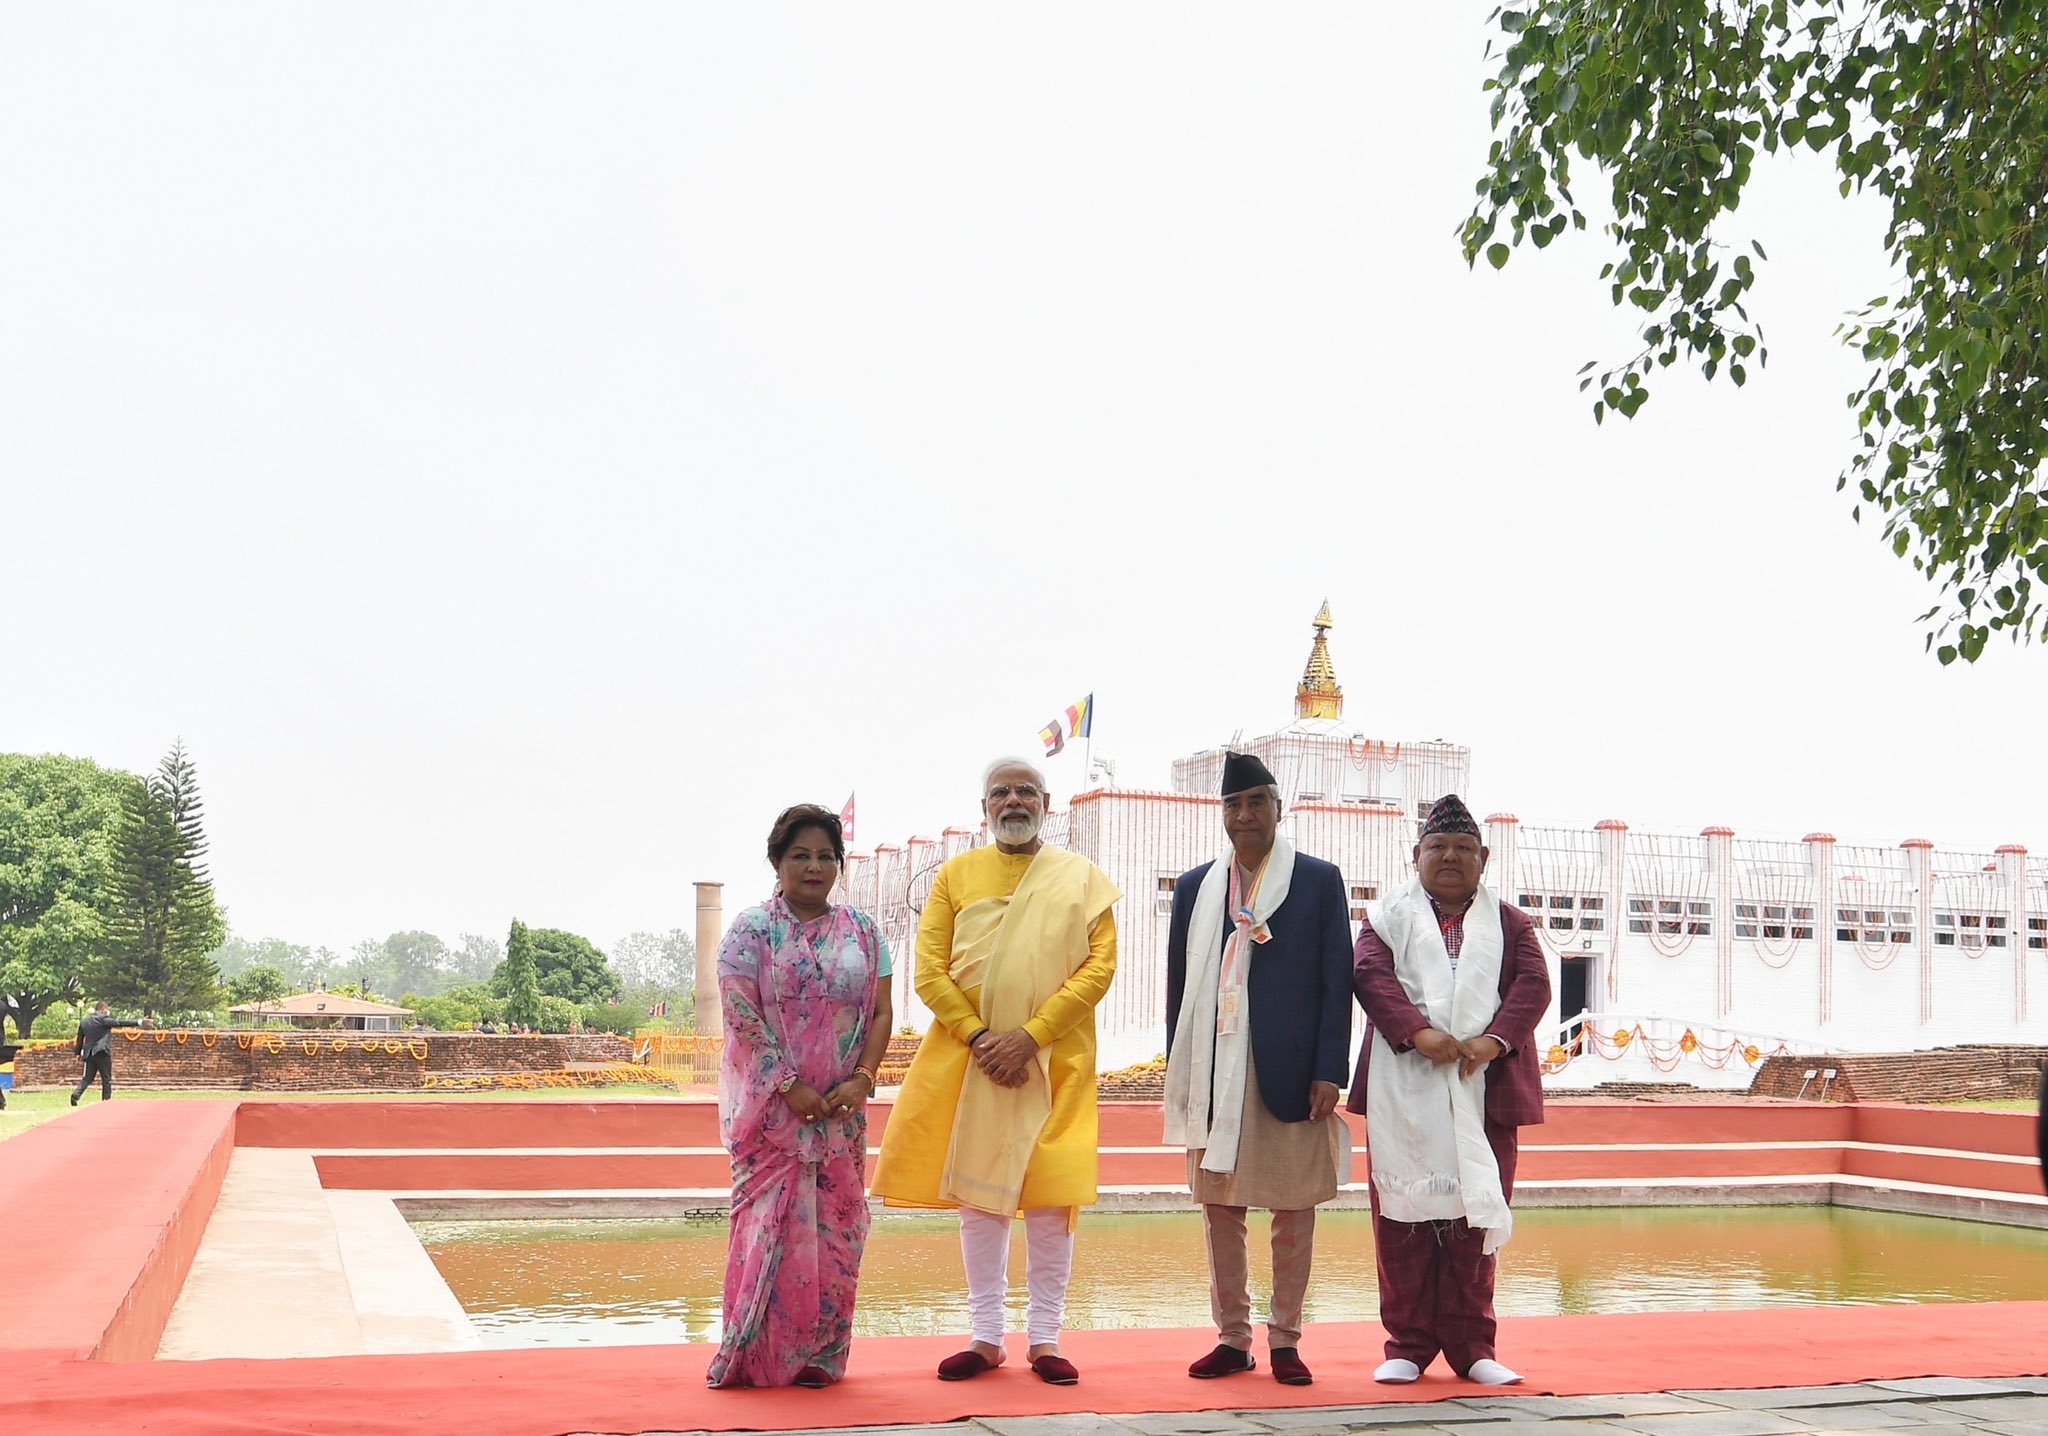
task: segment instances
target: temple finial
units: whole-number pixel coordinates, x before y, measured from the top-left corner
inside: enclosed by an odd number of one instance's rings
[[[1297,689],[1296,710],[1298,718],[1337,719],[1342,715],[1342,691],[1336,680],[1327,645],[1327,632],[1333,625],[1327,599],[1312,623],[1315,631],[1311,653],[1301,682]]]

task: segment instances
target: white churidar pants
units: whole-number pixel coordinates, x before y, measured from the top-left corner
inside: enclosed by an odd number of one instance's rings
[[[1070,1229],[1067,1207],[1027,1209],[1022,1214],[1026,1231],[1028,1306],[1026,1332],[1031,1345],[1052,1345],[1058,1343],[1071,1269],[1075,1234]],[[996,1346],[1003,1345],[1012,1219],[964,1207],[960,1209],[962,1254],[967,1277],[971,1340]]]

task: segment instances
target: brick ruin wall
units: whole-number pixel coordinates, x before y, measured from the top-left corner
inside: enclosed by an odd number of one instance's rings
[[[627,1038],[598,1035],[547,1035],[324,1033],[275,1029],[258,1032],[141,1031],[132,1042],[127,1029],[114,1032],[112,1049],[116,1086],[171,1090],[272,1091],[417,1091],[429,1077],[551,1071],[631,1062],[634,1048]],[[23,1090],[75,1086],[81,1068],[69,1045],[23,1049],[15,1059],[15,1086]]]
[[[2012,1045],[1972,1045],[1910,1053],[1816,1056],[1774,1056],[1764,1061],[1749,1090],[1751,1097],[1797,1098],[1804,1083],[1806,1100],[1818,1100],[1823,1078],[1805,1079],[1805,1072],[1835,1069],[1836,1077],[1827,1083],[1827,1102],[1887,1102],[1924,1103],[2021,1099],[2031,1101],[2037,1097],[2048,1048]]]

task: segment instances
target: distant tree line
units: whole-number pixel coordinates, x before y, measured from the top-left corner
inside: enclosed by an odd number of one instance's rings
[[[512,923],[505,944],[483,934],[461,933],[453,947],[429,931],[409,930],[359,942],[346,953],[275,938],[250,939],[229,933],[205,866],[206,842],[196,768],[178,742],[153,773],[138,776],[67,756],[0,754],[0,1037],[26,1038],[43,1018],[45,1036],[68,1030],[80,1002],[99,1000],[164,1021],[225,1020],[229,1006],[270,1003],[318,987],[413,1008],[418,1019],[441,1030],[509,1021],[546,1031],[690,1025],[694,987],[695,944],[684,930],[628,933],[607,953],[574,932]]]
[[[688,1027],[693,1011],[695,951],[692,937],[682,930],[631,933],[614,944],[609,955],[578,933],[514,923],[504,944],[482,934],[464,933],[453,948],[431,933],[413,929],[357,943],[348,954],[273,938],[252,940],[232,935],[211,955],[224,978],[228,1006],[272,1001],[319,986],[331,992],[389,1002],[412,1009],[417,1019],[438,1030],[462,1030],[488,1020],[500,1025],[513,1021],[545,1031],[567,1031],[572,1020],[589,1030],[625,1031],[648,1026]]]

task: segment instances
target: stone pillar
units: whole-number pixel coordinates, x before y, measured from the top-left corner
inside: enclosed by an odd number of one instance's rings
[[[722,907],[722,882],[696,882],[696,924],[695,947],[696,975],[695,998],[695,1029],[698,1035],[723,1037],[722,1009],[717,984],[717,954],[723,938]]]
[[[1733,957],[1732,845],[1735,834],[1732,828],[1716,825],[1702,830],[1708,867],[1709,889],[1714,912],[1713,929],[1715,959],[1716,1019],[1725,1019],[1733,1009]],[[1681,921],[1688,920],[1689,914],[1681,913]]]
[[[1485,880],[1502,900],[1511,904],[1517,901],[1523,880],[1519,867],[1517,847],[1519,820],[1513,813],[1492,813],[1485,819],[1488,868]]]
[[[1933,914],[1934,886],[1932,868],[1933,843],[1925,838],[1906,839],[1901,845],[1906,854],[1908,873],[1914,892],[1916,947],[1919,963],[1919,995],[1920,1021],[1924,1025],[1932,1020],[1934,987],[1933,976]]]
[[[2027,952],[2026,847],[2007,843],[1996,850],[1997,864],[2004,887],[2003,893],[2008,924],[2008,946],[2013,958],[2014,984],[2014,1003],[2013,1022],[2015,1030],[2025,1023],[2028,1013],[2026,980],[2027,976]]]
[[[1803,839],[1808,851],[1808,864],[1815,895],[1815,937],[1819,965],[1817,999],[1819,1028],[1824,1031],[1831,1021],[1838,912],[1841,901],[1836,873],[1834,836],[1824,832],[1812,832]]]
[[[1604,880],[1603,893],[1607,910],[1605,930],[1608,936],[1602,976],[1608,1010],[1621,1010],[1620,960],[1628,931],[1626,905],[1628,880],[1626,847],[1628,826],[1624,820],[1609,818],[1596,822],[1595,831],[1600,834]]]

